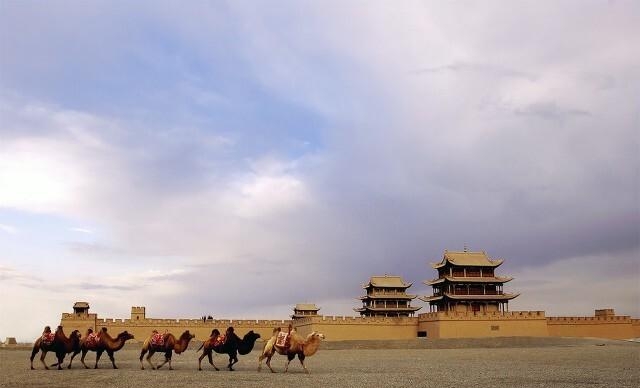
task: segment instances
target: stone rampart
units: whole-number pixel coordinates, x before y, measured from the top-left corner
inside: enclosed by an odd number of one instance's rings
[[[180,335],[183,331],[188,330],[196,335],[196,340],[203,340],[209,337],[212,330],[216,328],[222,332],[232,325],[240,337],[250,330],[260,334],[263,341],[271,337],[274,328],[280,327],[285,331],[290,322],[302,336],[315,331],[322,332],[328,341],[357,340],[401,340],[419,337],[436,338],[467,338],[524,336],[533,337],[590,337],[616,339],[640,338],[640,319],[634,319],[628,316],[618,316],[605,314],[589,317],[546,317],[544,311],[512,311],[510,312],[439,312],[423,313],[415,317],[397,317],[324,316],[320,315],[291,320],[201,319],[160,319],[148,318],[124,319],[98,318],[97,314],[77,313],[63,313],[61,322],[67,334],[76,328],[84,335],[89,327],[95,331],[105,326],[112,335],[126,330],[135,336],[135,341],[142,341],[148,337],[153,330]]]
[[[317,331],[323,333],[328,341],[356,340],[379,339],[412,339],[417,337],[417,326],[418,318],[414,317],[361,317],[339,316],[314,316],[294,320],[294,326],[301,335],[307,335],[313,331]]]
[[[233,326],[239,336],[243,336],[247,332],[251,330],[260,334],[262,338],[270,338],[274,327],[287,327],[291,320],[257,320],[227,319],[213,320],[191,319],[139,319],[135,320],[127,319],[97,318],[96,314],[82,315],[63,313],[61,323],[67,333],[77,328],[84,335],[89,327],[95,331],[105,327],[113,336],[125,330],[134,335],[135,341],[142,342],[155,330],[162,332],[170,332],[178,336],[187,329],[195,335],[197,340],[203,340],[209,337],[212,330],[217,329],[224,332],[229,326]]]
[[[440,312],[424,313],[419,315],[418,334],[431,338],[466,338],[489,337],[512,337],[516,336],[539,337],[544,337],[548,335],[544,311],[514,311],[505,313],[497,312],[480,313],[466,312]]]
[[[563,337],[590,337],[616,339],[623,339],[638,338],[640,335],[640,325],[632,321],[639,321],[628,316],[595,316],[593,317],[548,317],[547,320],[548,331],[550,336]]]

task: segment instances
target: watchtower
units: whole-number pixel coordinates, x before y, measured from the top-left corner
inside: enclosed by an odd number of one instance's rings
[[[134,306],[132,307],[131,308],[131,320],[134,321],[144,320],[146,319],[145,312],[145,307],[143,306]]]

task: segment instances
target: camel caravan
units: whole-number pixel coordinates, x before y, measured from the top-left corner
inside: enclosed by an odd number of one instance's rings
[[[46,355],[49,351],[56,353],[57,363],[50,365],[60,370],[67,354],[72,354],[67,369],[70,369],[75,356],[81,353],[81,362],[85,368],[90,369],[85,362],[85,357],[89,351],[97,353],[94,368],[98,370],[98,363],[102,354],[106,352],[112,364],[113,369],[118,369],[115,362],[114,353],[123,348],[126,342],[135,337],[126,331],[119,333],[114,339],[105,328],[96,333],[90,328],[83,337],[77,329],[67,337],[64,333],[62,326],[58,326],[54,334],[47,325],[41,336],[35,340],[30,358],[31,369],[35,369],[33,363],[35,356],[40,352],[40,360],[45,369],[50,369],[44,361]],[[304,338],[289,324],[287,332],[278,327],[274,329],[272,337],[265,342],[258,358],[258,371],[261,371],[262,361],[266,359],[266,364],[270,371],[276,373],[270,364],[272,357],[277,353],[287,357],[284,372],[288,372],[290,362],[297,357],[305,373],[310,373],[304,363],[305,358],[313,355],[318,351],[321,341],[325,338],[323,334],[315,331]],[[198,359],[198,370],[202,370],[201,362],[206,356],[210,365],[217,371],[220,369],[213,363],[213,352],[227,355],[229,359],[227,370],[233,371],[233,365],[238,362],[238,355],[246,355],[250,353],[260,335],[252,330],[248,332],[241,338],[235,332],[233,327],[229,327],[223,335],[217,328],[212,330],[210,337],[206,339],[195,352],[202,352]],[[168,363],[169,369],[173,369],[171,363],[173,353],[181,354],[186,351],[190,341],[196,337],[187,330],[178,337],[171,333],[163,333],[153,330],[149,337],[144,340],[139,357],[140,369],[144,370],[144,357],[152,370],[159,369]],[[155,365],[150,358],[157,352],[164,353],[164,361]]]

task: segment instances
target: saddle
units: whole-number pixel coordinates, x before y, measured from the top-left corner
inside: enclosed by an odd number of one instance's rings
[[[290,333],[280,332],[277,335],[275,345],[276,346],[286,349],[290,347]]]
[[[55,333],[44,333],[42,336],[42,342],[46,345],[51,345],[53,342],[55,338]]]
[[[155,346],[163,346],[164,344],[164,335],[160,333],[154,333],[151,338],[151,344]]]
[[[214,339],[213,344],[213,346],[220,346],[224,344],[226,340],[226,336],[224,335],[219,335]]]
[[[100,339],[98,333],[92,333],[88,335],[86,339],[86,344],[89,346],[93,347],[97,345],[99,343]]]

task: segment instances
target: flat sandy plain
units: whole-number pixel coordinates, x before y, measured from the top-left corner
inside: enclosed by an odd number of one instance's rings
[[[203,371],[197,371],[197,342],[191,344],[187,352],[173,357],[173,369],[152,370],[146,365],[142,371],[138,360],[140,344],[130,343],[116,354],[117,370],[113,370],[105,353],[100,362],[100,370],[84,369],[76,356],[71,370],[44,370],[38,356],[34,361],[35,371],[29,369],[30,350],[23,348],[14,349],[0,348],[0,387],[224,387],[315,387],[457,387],[603,387],[612,388],[640,386],[640,344],[626,341],[590,339],[544,338],[498,338],[475,340],[439,340],[324,342],[319,352],[305,361],[311,374],[305,375],[297,360],[292,362],[288,373],[271,374],[264,365],[261,373],[257,372],[257,351],[241,357],[233,373],[224,369],[216,371],[203,359]],[[276,355],[271,363],[278,372],[282,372],[286,359],[282,356]],[[226,357],[217,354],[213,361],[219,367],[226,366]],[[88,365],[93,365],[96,353],[88,353],[86,360]],[[152,359],[158,363],[163,356],[157,353]],[[47,357],[48,364],[53,362],[54,356],[50,353]]]

